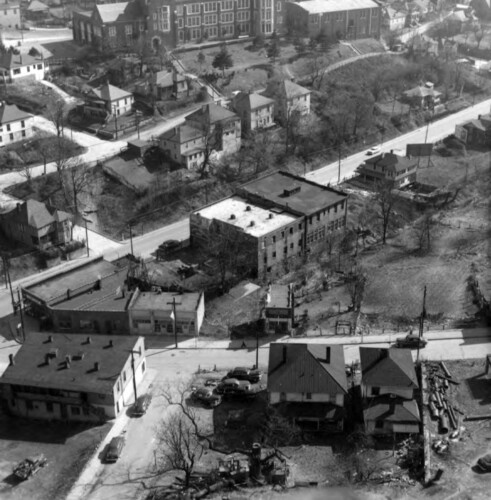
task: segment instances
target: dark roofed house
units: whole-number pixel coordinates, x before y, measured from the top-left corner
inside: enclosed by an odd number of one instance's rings
[[[99,87],[93,89],[88,93],[84,108],[84,113],[88,115],[109,116],[114,115],[119,116],[131,111],[134,100],[133,94],[110,84],[107,83]]]
[[[463,124],[456,125],[455,135],[466,144],[472,146],[477,146],[491,148],[491,114],[479,115],[477,119],[470,120],[470,121]]]
[[[15,241],[19,241],[29,246],[44,249],[56,245],[66,244],[72,240],[71,229],[71,216],[67,213],[45,204],[29,198],[26,202],[17,204],[16,208],[6,213],[0,215],[0,226],[6,235]]]
[[[344,400],[347,393],[347,384],[345,368],[344,351],[342,346],[321,344],[273,343],[270,346],[268,372],[268,386],[269,400],[271,404],[278,405],[280,410],[298,424],[316,430],[343,430],[344,412]]]
[[[433,109],[435,105],[439,104],[441,99],[442,93],[434,89],[433,83],[428,82],[424,85],[421,85],[403,92],[403,99],[414,108],[423,109]]]
[[[419,386],[410,350],[360,347],[360,358],[362,377],[361,391],[364,402],[364,413],[365,427],[368,434],[419,433],[420,416],[418,406],[414,400],[416,391]]]
[[[383,153],[365,160],[363,164],[358,167],[357,172],[360,176],[361,180],[367,183],[374,184],[381,182],[385,182],[389,183],[395,188],[400,188],[415,181],[416,179],[418,164],[418,158],[404,157],[391,153]]]
[[[150,92],[158,99],[163,99],[178,98],[188,92],[188,83],[185,76],[179,73],[175,70],[170,71],[168,70],[163,70],[150,75],[149,82]]]
[[[11,355],[9,364],[0,380],[2,396],[9,412],[14,415],[28,418],[70,421],[103,421],[117,417],[123,412],[134,397],[133,379],[137,387],[143,378],[146,370],[144,341],[142,337],[119,337],[53,334],[47,335],[37,334],[28,336],[15,356]]]
[[[11,52],[7,52],[0,56],[0,75],[3,80],[11,83],[15,80],[23,78],[27,78],[34,79],[38,81],[43,80],[45,76],[45,66],[44,59],[31,56],[27,54],[14,54]]]
[[[32,123],[33,119],[32,115],[21,110],[15,105],[10,105],[0,102],[0,147],[22,140],[32,137],[33,133]]]
[[[160,136],[159,141],[159,146],[161,150],[165,152],[168,158],[189,170],[197,169],[201,164],[204,158],[205,148],[205,139],[203,131],[187,124],[183,124],[169,130]]]
[[[293,113],[298,113],[301,115],[306,115],[310,113],[310,97],[311,91],[289,80],[271,80],[268,84],[266,88],[262,93],[263,96],[273,99],[275,103],[274,110],[276,119],[284,126],[291,117]]]
[[[232,105],[233,107],[242,120],[242,130],[246,132],[269,127],[274,126],[274,100],[256,93],[248,92],[240,92],[233,98]]]

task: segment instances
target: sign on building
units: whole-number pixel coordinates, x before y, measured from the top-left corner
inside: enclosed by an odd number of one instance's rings
[[[431,156],[432,152],[433,144],[431,143],[422,143],[420,144],[407,144],[406,151],[406,156],[410,157]]]
[[[455,136],[459,139],[465,143],[467,143],[467,139],[468,133],[467,129],[461,125],[456,125],[455,130]]]

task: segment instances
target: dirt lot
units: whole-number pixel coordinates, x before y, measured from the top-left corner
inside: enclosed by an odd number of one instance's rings
[[[478,458],[487,453],[491,453],[491,428],[489,419],[473,421],[460,422],[465,429],[459,441],[450,443],[449,452],[443,455],[438,455],[432,451],[431,462],[433,471],[441,468],[444,472],[442,478],[439,482],[426,490],[425,496],[436,498],[477,499],[489,498],[489,493],[491,486],[491,474],[481,474],[473,468]],[[490,415],[491,401],[490,378],[485,373],[485,359],[450,361],[445,363],[453,378],[461,383],[457,386],[450,384],[449,389],[449,399],[453,404],[467,415]],[[440,439],[436,422],[431,422],[431,435],[436,439]]]
[[[4,500],[24,500],[28,498],[34,500],[60,500],[64,499],[74,481],[98,444],[105,436],[110,429],[110,425],[88,427],[82,424],[66,425],[62,423],[47,423],[21,419],[13,419],[1,413],[0,418],[0,473],[3,480],[0,484],[0,497]],[[12,469],[19,462],[27,457],[43,453],[48,461],[48,465],[27,481],[18,483],[13,476]]]

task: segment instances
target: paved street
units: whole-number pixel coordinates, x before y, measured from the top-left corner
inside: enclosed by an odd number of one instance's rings
[[[455,125],[476,118],[480,114],[485,114],[490,112],[491,106],[491,98],[471,107],[431,123],[428,130],[428,135],[427,142],[435,142],[444,138],[454,133]],[[425,142],[425,137],[428,126],[424,126],[411,132],[385,142],[382,147],[382,151],[388,152],[392,149],[399,149],[405,152],[407,144]],[[324,185],[331,184],[337,184],[338,180],[338,162],[334,162],[321,168],[307,174],[305,178]],[[341,180],[345,177],[351,176],[359,165],[367,158],[365,150],[341,160]]]

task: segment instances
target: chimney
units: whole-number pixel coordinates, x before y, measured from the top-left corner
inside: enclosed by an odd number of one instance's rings
[[[112,348],[113,346],[113,341],[111,338],[109,341],[109,347]]]
[[[100,362],[95,362],[94,365],[94,371],[99,371],[100,369]]]
[[[67,300],[70,300],[70,289],[67,289],[66,292]]]
[[[50,363],[51,357],[49,353],[46,353],[45,356],[45,365],[49,365]]]
[[[326,363],[330,364],[331,360],[331,348],[332,347],[328,346],[326,348]]]
[[[255,221],[250,221],[249,227],[250,226],[251,227],[255,226]]]
[[[18,203],[17,202],[16,207],[17,212],[20,212],[21,206],[23,204],[19,203]]]
[[[70,368],[71,358],[68,354],[65,358],[65,366],[67,369]]]
[[[48,342],[51,343],[53,342],[53,337],[54,336],[50,335],[48,337]]]
[[[91,338],[89,335],[86,340],[86,344],[91,344]]]
[[[9,366],[14,366],[15,364],[14,356],[13,354],[9,354]]]

